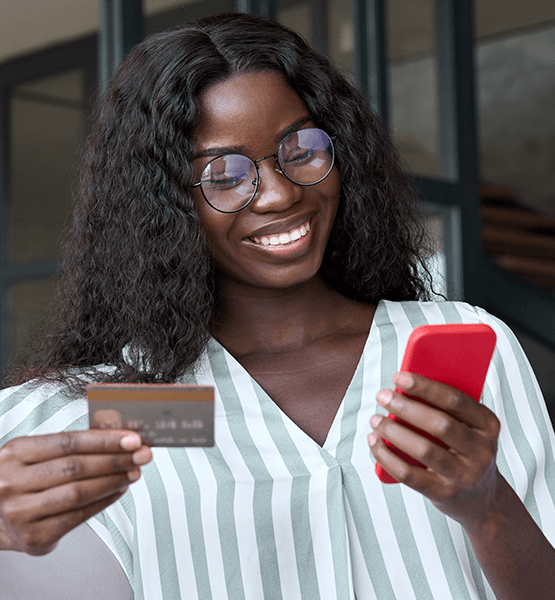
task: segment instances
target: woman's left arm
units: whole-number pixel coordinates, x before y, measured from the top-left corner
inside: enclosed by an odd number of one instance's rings
[[[541,600],[553,597],[555,588],[555,551],[514,491],[497,469],[496,459],[500,422],[492,411],[459,391],[417,375],[403,374],[394,376],[394,383],[400,390],[427,401],[428,405],[389,390],[380,390],[377,402],[391,413],[444,442],[449,448],[444,448],[429,439],[382,415],[373,415],[371,422],[374,432],[368,437],[372,453],[385,470],[398,480],[426,496],[441,511],[461,524],[466,531],[482,568],[498,600]],[[425,469],[408,464],[385,445],[384,438],[429,468]]]

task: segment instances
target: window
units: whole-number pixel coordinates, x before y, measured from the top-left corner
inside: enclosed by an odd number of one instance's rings
[[[96,43],[89,38],[12,61],[0,66],[0,89],[3,100],[0,109],[6,128],[2,137],[2,176],[7,185],[3,188],[1,229],[2,241],[0,260],[0,352],[3,371],[12,362],[23,358],[24,350],[35,335],[38,326],[51,303],[56,285],[56,266],[67,231],[73,191],[75,186],[84,127],[96,76]]]

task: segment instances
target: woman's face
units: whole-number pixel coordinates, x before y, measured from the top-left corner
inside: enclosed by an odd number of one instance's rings
[[[198,187],[192,189],[196,209],[207,235],[210,251],[217,267],[227,282],[267,289],[286,289],[310,280],[319,270],[339,202],[340,182],[335,166],[325,180],[313,186],[298,186],[280,173],[272,157],[258,163],[260,182],[255,198],[248,206],[236,213],[219,213],[207,203]],[[275,153],[279,142],[290,132],[315,125],[301,99],[278,73],[271,72],[253,72],[234,77],[210,88],[201,95],[202,119],[194,138],[195,150],[195,181],[199,180],[203,167],[213,158],[222,154],[239,153],[255,160]],[[278,245],[266,244],[273,237],[281,241]]]

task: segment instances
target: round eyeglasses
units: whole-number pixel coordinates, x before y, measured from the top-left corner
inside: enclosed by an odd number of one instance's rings
[[[332,170],[334,162],[334,150],[331,138],[322,130],[315,128],[304,128],[288,135],[280,142],[275,153],[254,161],[243,154],[228,154],[214,158],[203,168],[200,180],[190,187],[200,187],[203,196],[210,206],[219,212],[230,213],[239,211],[247,206],[256,195],[260,181],[258,163],[269,158],[274,158],[282,174],[293,183],[303,186],[310,186],[322,182]]]

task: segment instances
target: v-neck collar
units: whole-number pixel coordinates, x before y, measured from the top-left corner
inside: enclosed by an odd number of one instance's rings
[[[275,410],[288,425],[290,431],[295,433],[297,440],[311,443],[316,448],[334,454],[341,437],[341,424],[344,416],[350,416],[353,411],[349,405],[351,400],[357,404],[362,390],[357,394],[354,389],[358,386],[362,387],[362,383],[365,359],[369,348],[375,344],[379,344],[378,322],[380,318],[378,313],[385,309],[381,300],[377,305],[365,343],[352,378],[342,399],[326,437],[325,443],[321,446],[307,434],[278,406],[256,380],[232,354],[213,337],[210,342],[215,351],[222,352],[233,371],[240,372],[250,381],[260,401],[262,413]]]

